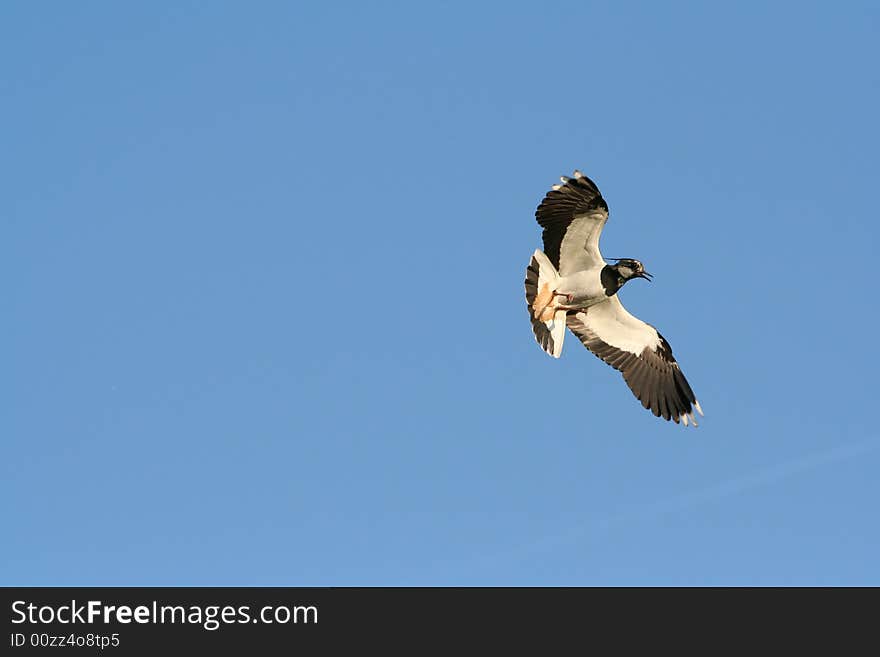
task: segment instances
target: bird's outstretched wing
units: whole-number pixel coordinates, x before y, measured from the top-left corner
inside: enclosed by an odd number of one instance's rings
[[[627,384],[638,400],[656,416],[687,425],[691,422],[696,426],[694,407],[702,416],[702,411],[667,342],[656,329],[628,313],[614,294],[600,303],[567,316],[567,326],[591,352],[622,373]]]
[[[562,184],[553,186],[536,210],[536,220],[543,229],[544,252],[562,276],[589,269],[604,262],[599,251],[599,237],[608,217],[608,207],[594,182],[576,170],[572,178],[562,177]]]

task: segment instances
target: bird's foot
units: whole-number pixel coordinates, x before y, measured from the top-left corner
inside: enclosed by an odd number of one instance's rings
[[[560,298],[557,299],[555,305],[556,309],[560,309],[569,310],[576,309],[577,305],[572,305],[574,298],[573,294],[558,292],[557,291],[556,296]]]

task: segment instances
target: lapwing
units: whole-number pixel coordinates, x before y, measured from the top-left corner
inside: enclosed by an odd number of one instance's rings
[[[620,372],[635,397],[657,417],[697,426],[694,411],[703,413],[667,342],[654,327],[631,315],[621,303],[617,294],[627,281],[637,278],[651,280],[642,263],[631,258],[613,259],[613,264],[607,264],[599,249],[599,238],[609,216],[608,207],[595,183],[576,169],[572,178],[562,177],[561,184],[553,185],[534,213],[538,223],[543,229],[543,250],[535,250],[526,271],[525,292],[529,315],[537,342],[551,357],[560,358],[566,327],[595,355]]]

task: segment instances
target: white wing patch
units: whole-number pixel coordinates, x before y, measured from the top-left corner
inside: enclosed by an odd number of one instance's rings
[[[588,308],[582,321],[597,337],[607,344],[621,350],[626,351],[636,356],[640,356],[645,348],[655,350],[661,343],[659,334],[654,328],[630,314],[619,301],[616,294],[606,300]]]
[[[559,258],[559,275],[566,276],[581,271],[591,269],[599,265],[604,265],[604,261],[599,250],[599,238],[608,216],[605,212],[599,211],[589,214],[579,215],[574,218],[568,228],[561,242]]]
[[[615,296],[567,317],[568,327],[588,349],[606,363],[621,372],[629,388],[640,402],[656,416],[679,423],[697,425],[692,409],[702,412],[692,390],[674,358],[670,347],[654,328],[629,314]]]

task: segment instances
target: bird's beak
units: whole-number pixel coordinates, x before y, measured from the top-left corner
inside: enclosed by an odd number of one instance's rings
[[[637,277],[642,278],[650,282],[653,276],[653,275],[647,272],[642,272],[638,274],[637,273]]]

